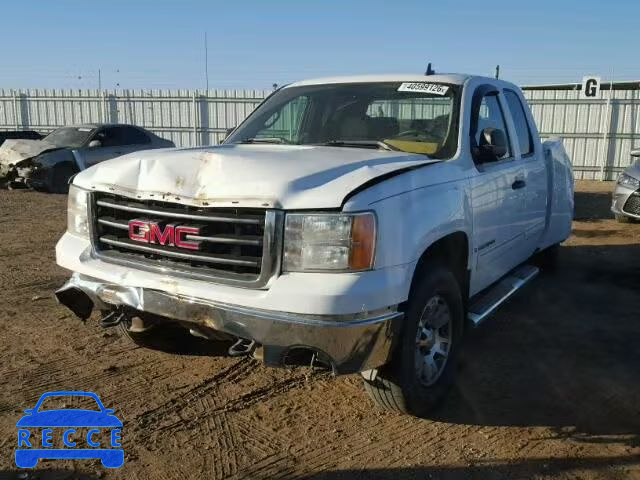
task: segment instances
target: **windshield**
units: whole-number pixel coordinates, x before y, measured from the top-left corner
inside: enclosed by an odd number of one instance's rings
[[[86,142],[86,141],[94,130],[87,127],[64,127],[55,130],[45,137],[44,140],[59,147],[71,147],[75,148],[83,146]]]
[[[408,82],[318,85],[285,88],[270,96],[224,143],[276,143],[302,145],[328,145],[361,148],[383,148],[427,155],[438,158],[450,158],[457,149],[457,129],[459,109],[458,94],[460,87],[449,85],[426,82]]]
[[[39,412],[52,410],[67,409],[75,409],[95,411],[100,411],[100,408],[95,399],[92,397],[84,395],[55,395],[44,398],[38,410]]]

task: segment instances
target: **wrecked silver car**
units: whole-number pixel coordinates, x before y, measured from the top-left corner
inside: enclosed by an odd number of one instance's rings
[[[100,162],[140,150],[175,147],[174,143],[137,126],[118,124],[87,124],[58,128],[41,140],[7,140],[0,148],[0,182],[11,188],[29,188],[56,193],[67,193],[69,180],[74,174]]]

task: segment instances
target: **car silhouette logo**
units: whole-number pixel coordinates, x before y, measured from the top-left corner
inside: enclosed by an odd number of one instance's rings
[[[34,468],[40,459],[100,459],[105,468],[120,468],[124,462],[124,451],[120,448],[122,422],[113,414],[114,410],[106,409],[95,393],[79,391],[59,391],[45,393],[40,398],[33,409],[24,410],[26,414],[15,424],[18,429],[18,447],[15,452],[15,464],[21,468]],[[45,410],[41,409],[43,402],[50,397],[88,397],[94,400],[99,410],[68,408]],[[41,435],[36,435],[36,429],[41,430]],[[54,439],[57,447],[63,446],[66,448],[54,448]]]

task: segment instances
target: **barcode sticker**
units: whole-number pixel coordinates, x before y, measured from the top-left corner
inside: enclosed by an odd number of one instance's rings
[[[397,91],[404,92],[416,92],[425,93],[444,96],[447,92],[449,87],[444,85],[431,83],[420,83],[413,82],[409,83],[402,83]]]

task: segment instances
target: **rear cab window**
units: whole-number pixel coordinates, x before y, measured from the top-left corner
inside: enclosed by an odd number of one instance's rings
[[[511,90],[504,90],[504,94],[509,108],[516,132],[518,142],[520,149],[521,156],[526,156],[534,153],[534,149],[531,131],[522,102],[517,94]]]

